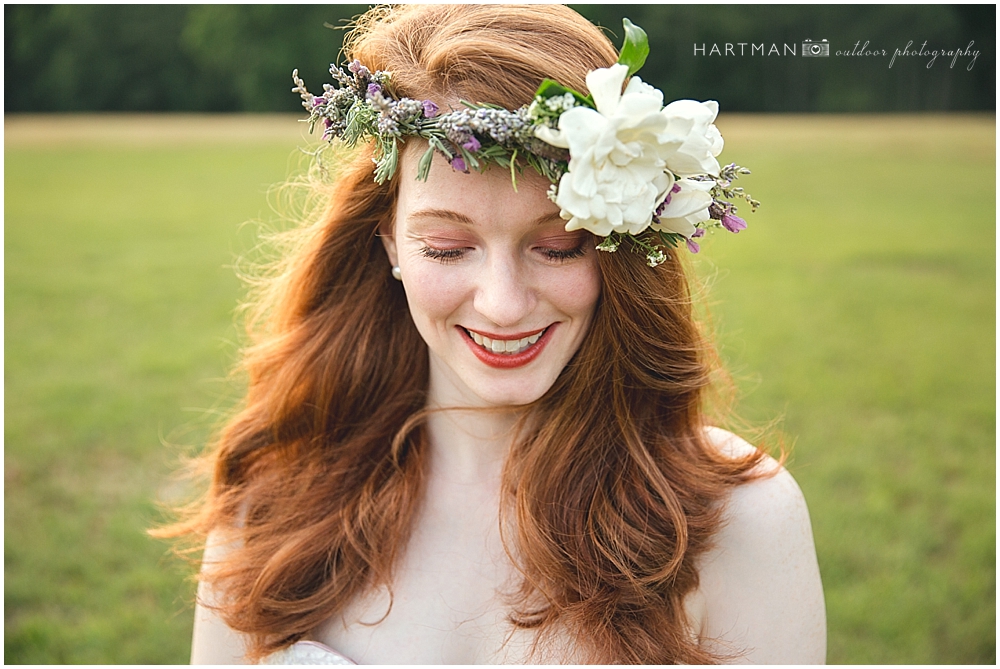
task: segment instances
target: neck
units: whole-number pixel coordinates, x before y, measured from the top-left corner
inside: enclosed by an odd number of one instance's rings
[[[429,442],[429,475],[442,483],[487,486],[492,489],[498,489],[503,467],[513,441],[516,423],[524,411],[512,406],[489,406],[480,398],[474,395],[431,355],[427,408],[432,410],[426,421],[426,431]]]
[[[493,488],[498,485],[505,460],[513,440],[515,424],[519,416],[518,412],[500,410],[443,408],[434,412],[428,417],[426,426],[430,449],[430,477],[458,484],[488,485]]]

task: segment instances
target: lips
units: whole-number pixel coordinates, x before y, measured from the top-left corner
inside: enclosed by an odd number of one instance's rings
[[[519,367],[529,363],[542,351],[549,340],[556,324],[554,324],[537,331],[510,335],[494,335],[486,334],[464,328],[460,328],[465,340],[479,360],[492,367],[504,369]]]
[[[537,342],[544,333],[544,329],[532,335],[521,338],[491,338],[474,331],[465,329],[469,336],[479,345],[483,347],[486,351],[499,354],[515,354],[523,352],[531,345]]]

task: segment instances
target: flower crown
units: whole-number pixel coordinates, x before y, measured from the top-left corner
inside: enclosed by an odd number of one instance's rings
[[[724,142],[714,123],[719,107],[715,101],[678,100],[663,107],[663,93],[633,75],[643,66],[649,51],[646,32],[624,19],[625,39],[617,64],[587,73],[588,96],[548,79],[540,85],[531,104],[512,111],[495,106],[461,101],[465,108],[443,114],[433,101],[394,96],[390,72],[372,72],[357,60],[344,67],[330,66],[337,87],[326,83],[321,97],[310,94],[295,69],[292,78],[309,114],[310,132],[322,120],[324,140],[340,139],[350,146],[366,140],[375,140],[375,180],[381,184],[397,172],[400,137],[416,135],[430,144],[419,162],[417,179],[426,180],[435,151],[445,157],[456,171],[483,170],[489,161],[509,170],[516,191],[516,172],[526,163],[552,182],[548,197],[559,206],[568,231],[584,229],[604,238],[596,248],[613,253],[625,240],[654,267],[667,259],[666,250],[684,242],[693,254],[699,251],[697,240],[709,229],[723,228],[735,233],[747,227],[731,200],[745,200],[754,212],[760,204],[732,182],[750,171],[733,163],[721,168],[717,160]]]

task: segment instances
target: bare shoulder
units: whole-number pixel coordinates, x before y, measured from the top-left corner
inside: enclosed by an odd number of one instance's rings
[[[198,591],[192,642],[191,664],[245,664],[244,654],[246,645],[242,635],[230,629],[211,607],[219,601],[220,594],[209,588],[203,580],[199,585]],[[236,541],[216,530],[208,538],[202,559],[202,572],[209,572],[215,564],[223,560],[234,547]]]
[[[755,471],[762,477],[733,489],[726,502],[726,528],[731,532],[746,532],[756,537],[760,537],[760,531],[776,528],[770,526],[774,523],[789,523],[801,525],[804,520],[808,530],[809,517],[804,497],[797,483],[788,471],[769,455],[765,455]],[[709,427],[706,432],[712,444],[722,453],[730,457],[743,457],[753,453],[758,449],[738,436],[721,428]]]
[[[826,649],[825,606],[808,510],[804,496],[794,478],[772,458],[767,457],[759,466],[762,477],[733,489],[727,498],[722,525],[715,535],[713,546],[699,561],[700,584],[695,596],[700,630],[719,653],[737,655],[736,661],[759,663],[795,664],[824,662]],[[737,457],[752,452],[755,448],[732,433],[711,427],[707,435],[721,452]]]
[[[710,427],[705,428],[705,433],[712,446],[723,455],[734,458],[743,457],[756,452],[757,448],[739,436],[722,428]],[[761,466],[763,472],[781,467],[773,457],[766,456]]]

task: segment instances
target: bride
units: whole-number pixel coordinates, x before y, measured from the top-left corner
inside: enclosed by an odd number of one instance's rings
[[[214,472],[210,492],[195,514],[170,531],[206,537],[191,662],[222,663],[822,663],[826,644],[823,597],[806,504],[793,479],[778,463],[739,437],[709,425],[702,405],[713,374],[713,349],[693,317],[683,258],[709,228],[744,228],[731,203],[737,167],[720,168],[714,103],[676,102],[663,108],[661,94],[634,75],[647,50],[642,32],[626,22],[626,44],[620,56],[601,32],[565,6],[413,5],[371,10],[348,38],[349,68],[332,70],[337,85],[314,97],[296,80],[307,108],[326,136],[356,147],[322,216],[294,232],[297,243],[261,294],[243,364],[250,380],[246,401],[208,457]]]

